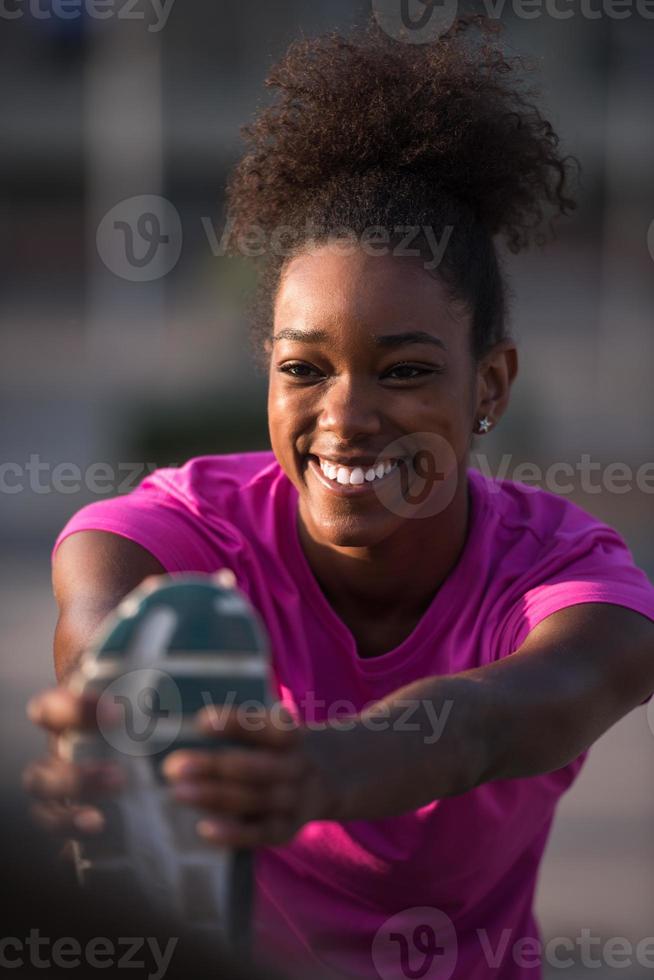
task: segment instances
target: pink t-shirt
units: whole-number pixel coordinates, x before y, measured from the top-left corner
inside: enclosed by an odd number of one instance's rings
[[[561,497],[510,481],[494,481],[470,469],[471,515],[463,554],[413,631],[397,648],[375,658],[359,659],[352,634],[328,604],[302,551],[297,531],[297,493],[270,451],[194,458],[181,467],[158,469],[126,496],[92,502],[73,516],[56,540],[86,528],[110,531],[133,540],[151,552],[169,572],[212,572],[227,565],[262,616],[270,637],[278,694],[298,717],[311,720],[363,706],[421,677],[454,673],[490,663],[513,653],[539,622],[559,609],[582,602],[605,602],[627,607],[654,620],[654,589],[618,534]],[[465,794],[436,801],[406,815],[373,821],[314,822],[305,826],[288,846],[263,849],[257,855],[257,930],[259,951],[282,970],[312,980],[324,975],[369,978],[437,977],[441,980],[539,980],[538,929],[531,909],[537,874],[558,799],[576,778],[586,756],[585,752],[562,769],[540,776],[486,783]]]

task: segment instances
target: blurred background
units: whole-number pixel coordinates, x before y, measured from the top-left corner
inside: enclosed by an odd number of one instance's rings
[[[247,308],[255,281],[247,260],[220,255],[224,230],[224,182],[241,149],[239,130],[266,97],[262,82],[269,67],[293,38],[363,22],[370,14],[370,3],[336,0],[239,3],[234,0],[139,0],[139,4],[7,0],[0,14],[1,133],[0,320],[2,325],[0,473],[1,607],[5,653],[1,699],[3,740],[11,745],[1,773],[3,795],[15,792],[18,771],[43,745],[23,717],[27,696],[53,681],[52,652],[55,606],[51,593],[49,555],[55,536],[71,514],[92,499],[128,492],[155,466],[180,463],[194,455],[269,448],[265,414],[266,382],[253,366],[247,339]],[[561,226],[556,244],[506,260],[513,295],[512,324],[520,345],[521,367],[510,411],[471,463],[498,475],[534,482],[566,495],[621,531],[640,565],[654,578],[654,335],[652,323],[654,292],[654,134],[651,104],[654,24],[635,9],[621,19],[603,13],[601,0],[589,0],[565,18],[548,13],[526,20],[506,3],[502,15],[509,47],[537,61],[543,101],[567,151],[581,159],[583,172],[578,211]],[[562,802],[540,879],[537,906],[544,937],[594,935],[637,942],[654,934],[654,737],[644,706],[631,713],[595,745],[580,778]],[[651,968],[563,969],[566,977],[649,977]]]

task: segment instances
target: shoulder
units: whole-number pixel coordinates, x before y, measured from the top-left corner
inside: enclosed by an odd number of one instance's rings
[[[182,465],[156,468],[130,493],[89,503],[74,514],[56,538],[52,556],[65,538],[78,530],[103,530],[131,539],[156,557],[166,571],[205,571],[236,560],[256,532],[257,540],[262,544],[268,530],[272,530],[278,514],[286,512],[280,503],[288,483],[272,452],[253,452],[238,454],[194,457]],[[270,503],[264,517],[264,504],[266,500]]]
[[[593,549],[599,554],[615,552],[632,561],[627,544],[617,530],[585,510],[567,497],[516,481],[490,478],[476,470],[469,470],[469,478],[475,503],[484,516],[482,521],[488,541],[497,556],[502,556],[502,560],[512,557],[518,567],[530,568],[535,559],[540,563],[556,556],[562,561],[570,561]]]
[[[477,512],[477,553],[480,572],[487,584],[487,596],[493,608],[492,618],[496,639],[495,656],[504,656],[517,648],[540,622],[558,610],[585,603],[607,603],[627,608],[654,620],[654,587],[643,570],[638,567],[626,542],[616,529],[590,514],[566,497],[513,481],[492,479],[471,469],[469,477]]]
[[[233,454],[207,455],[192,458],[179,467],[164,467],[156,469],[139,484],[138,491],[162,498],[172,505],[194,508],[201,506],[224,513],[225,507],[234,506],[241,495],[255,494],[263,488],[270,489],[281,476],[281,470],[271,450]]]

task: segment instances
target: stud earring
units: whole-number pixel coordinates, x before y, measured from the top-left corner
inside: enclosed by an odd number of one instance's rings
[[[488,432],[492,426],[492,421],[486,416],[482,417],[484,418],[478,420],[477,424],[478,428],[478,432],[484,434]]]

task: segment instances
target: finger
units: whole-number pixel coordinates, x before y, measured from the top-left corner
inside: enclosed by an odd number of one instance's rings
[[[214,573],[211,577],[215,584],[223,588],[237,588],[237,581],[235,573],[230,569],[225,567]]]
[[[196,828],[199,835],[208,842],[220,847],[249,849],[265,846],[276,846],[286,843],[292,839],[298,829],[294,821],[288,817],[276,815],[267,817],[255,822],[247,822],[226,818],[207,817],[199,821]]]
[[[57,802],[43,802],[39,801],[32,805],[29,812],[32,820],[37,827],[49,833],[66,837],[77,836],[94,836],[98,834],[104,829],[105,823],[102,812],[95,808],[69,805]]]
[[[125,785],[126,777],[118,765],[110,763],[77,765],[58,758],[50,756],[27,765],[22,776],[22,784],[25,791],[37,799],[48,801],[64,800],[69,797],[84,798],[116,791]]]
[[[180,802],[221,813],[248,816],[260,814],[285,813],[290,814],[299,808],[299,788],[286,784],[258,787],[254,787],[232,783],[221,783],[214,780],[176,784],[173,788],[173,795]]]
[[[196,716],[196,724],[203,733],[210,736],[234,738],[252,745],[277,749],[285,749],[298,743],[300,737],[297,723],[282,705],[276,705],[273,709],[230,705],[210,705],[200,710]]]
[[[305,773],[308,762],[299,752],[291,752],[284,754],[267,749],[225,749],[218,751],[179,750],[170,754],[164,761],[162,768],[164,775],[173,782],[212,778],[259,785],[274,783],[299,781]]]
[[[30,700],[26,707],[27,714],[32,722],[54,733],[62,733],[68,729],[85,730],[96,730],[99,720],[106,725],[119,720],[120,716],[116,706],[111,704],[107,699],[98,700],[98,696],[90,694],[78,695],[63,686],[59,686],[37,695]]]
[[[166,583],[170,578],[169,573],[159,573],[146,576],[142,581],[138,587],[139,591],[149,593],[154,591]]]

